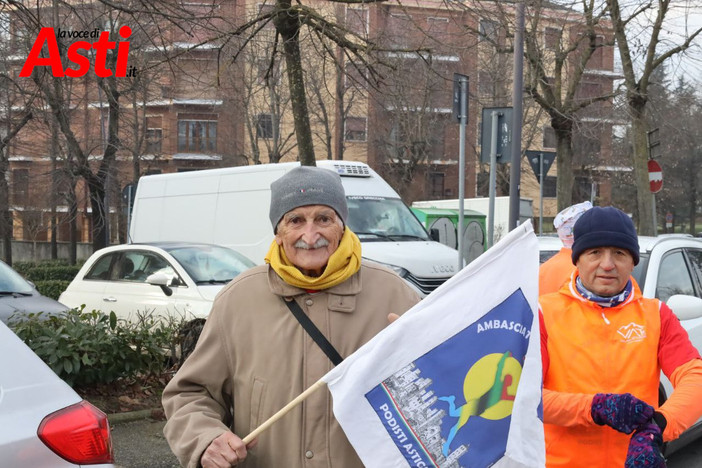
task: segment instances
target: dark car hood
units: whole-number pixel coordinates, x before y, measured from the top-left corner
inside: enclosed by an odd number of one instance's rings
[[[19,314],[43,312],[48,315],[54,315],[65,312],[69,308],[58,302],[35,292],[30,296],[25,296],[17,294],[11,295],[0,295],[0,321],[7,323],[9,317],[16,313]]]

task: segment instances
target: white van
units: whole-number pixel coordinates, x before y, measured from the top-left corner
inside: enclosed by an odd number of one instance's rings
[[[178,173],[144,176],[139,179],[130,225],[129,241],[133,243],[148,243],[168,241],[194,242],[223,245],[239,251],[257,264],[262,264],[274,236],[269,219],[270,183],[300,164],[295,162],[274,164],[245,166]],[[346,193],[349,210],[348,225],[362,240],[363,257],[390,267],[411,284],[423,296],[430,293],[457,271],[457,251],[432,240],[418,220],[387,182],[367,165],[360,162],[317,160],[317,166],[339,172]]]

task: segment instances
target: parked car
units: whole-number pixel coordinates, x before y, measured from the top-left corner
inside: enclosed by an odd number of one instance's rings
[[[119,318],[134,319],[137,313],[152,312],[157,315],[171,315],[189,318],[205,318],[209,313],[215,296],[223,286],[240,273],[254,265],[250,260],[232,249],[215,245],[188,243],[156,243],[152,244],[125,244],[104,248],[94,253],[85,263],[59,299],[63,303],[74,308],[83,305],[89,310],[100,310],[106,313],[113,311]]]
[[[0,464],[5,467],[20,468],[65,468],[86,466],[108,468],[113,467],[113,448],[110,430],[106,415],[96,407],[84,400],[62,380],[4,324],[0,322]]]
[[[681,235],[667,235],[656,237],[639,236],[640,261],[633,271],[633,275],[640,287],[644,297],[656,297],[666,302],[680,320],[695,347],[702,352],[702,239]],[[695,425],[683,433],[680,438],[667,445],[666,454],[669,454],[702,435],[702,417]],[[673,392],[672,385],[663,374],[661,378],[662,385],[660,393],[661,403]]]
[[[59,314],[64,312],[69,308],[59,302],[40,294],[32,283],[26,280],[18,273],[5,263],[0,260],[0,322],[7,323],[9,318],[14,315],[13,319],[20,319],[25,314],[42,312],[44,316]]]
[[[539,258],[540,264],[543,263],[559,252],[563,245],[559,237],[555,236],[541,235],[543,236],[537,236],[539,245]]]

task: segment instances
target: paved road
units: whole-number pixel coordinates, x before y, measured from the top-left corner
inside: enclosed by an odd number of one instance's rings
[[[130,422],[122,422],[111,425],[112,431],[116,464],[118,468],[180,468],[176,458],[170,450],[162,432],[165,421],[158,421],[148,418]]]
[[[113,440],[115,447],[116,464],[118,468],[179,468],[179,464],[169,448],[162,433],[165,422],[147,418],[136,421],[113,424],[112,428]],[[691,468],[702,467],[702,444],[698,441],[690,444],[668,458],[667,468]]]

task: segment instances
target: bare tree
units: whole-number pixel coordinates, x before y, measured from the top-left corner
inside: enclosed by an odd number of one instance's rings
[[[30,97],[29,102],[25,101],[18,107],[22,110],[15,115],[13,110],[17,105],[17,99],[22,93],[14,81],[4,71],[0,76],[0,123],[3,127],[0,127],[0,238],[3,242],[5,263],[12,264],[12,248],[11,244],[13,219],[9,204],[10,196],[10,189],[8,185],[8,179],[9,161],[8,148],[11,142],[20,131],[32,118],[31,105],[32,98]]]
[[[689,2],[683,1],[676,3],[671,0],[658,0],[629,6],[620,4],[619,0],[606,0],[606,7],[611,19],[621,59],[626,91],[626,102],[632,127],[634,176],[637,189],[638,232],[643,235],[652,235],[654,231],[652,212],[653,199],[649,189],[647,162],[649,157],[647,133],[650,129],[646,113],[652,74],[655,70],[672,57],[686,51],[701,32],[702,28],[691,30],[686,29],[677,42],[664,40],[667,32],[673,32],[674,28],[671,24],[671,16],[676,5],[685,7]],[[647,43],[641,34],[634,34],[637,21],[648,39]],[[650,15],[653,19],[647,20]]]

